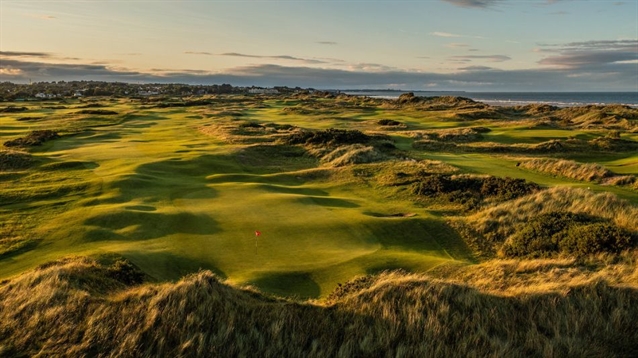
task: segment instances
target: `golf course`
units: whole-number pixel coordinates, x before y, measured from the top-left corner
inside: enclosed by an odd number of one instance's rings
[[[493,107],[461,97],[417,97],[406,93],[397,100],[305,92],[292,95],[221,95],[186,98],[154,97],[94,97],[9,103],[0,108],[0,137],[5,146],[0,151],[0,277],[6,289],[54,267],[127,265],[126,285],[107,283],[95,293],[81,278],[78,285],[107,301],[124,302],[127,294],[143,299],[153,288],[214,280],[239,302],[262,299],[310,305],[319,311],[342,299],[357,307],[368,300],[353,294],[388,284],[436,279],[437,284],[469,285],[481,295],[505,297],[497,316],[506,317],[531,294],[542,296],[603,279],[626,288],[635,286],[637,277],[635,248],[638,226],[638,110],[620,105],[565,108],[545,106]],[[570,354],[588,349],[583,338],[562,352]],[[634,349],[629,336],[619,348],[621,353]],[[139,288],[137,293],[121,293],[131,285]],[[350,352],[371,353],[374,345]],[[528,276],[508,277],[511,272],[528,272]],[[317,315],[303,311],[309,321]],[[111,288],[120,296],[108,298]]]

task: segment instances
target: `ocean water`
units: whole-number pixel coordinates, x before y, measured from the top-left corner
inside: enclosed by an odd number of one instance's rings
[[[459,96],[469,98],[481,102],[496,106],[511,106],[533,104],[544,104],[562,107],[566,107],[588,105],[597,105],[620,104],[638,108],[638,91],[634,92],[479,92],[447,91],[443,92],[429,91],[393,91],[373,90],[371,91],[361,90],[342,91],[348,94],[366,96],[380,98],[397,98],[403,93],[412,92],[417,96],[423,96],[427,97],[438,96]]]

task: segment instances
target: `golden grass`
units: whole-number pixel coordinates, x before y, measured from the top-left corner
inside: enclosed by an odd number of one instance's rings
[[[554,187],[532,194],[493,206],[462,219],[451,220],[451,224],[462,234],[470,246],[481,256],[491,257],[497,253],[504,242],[514,234],[519,231],[533,218],[539,215],[555,212],[593,215],[610,221],[619,227],[625,229],[634,234],[638,231],[638,208],[610,193],[594,193],[585,189],[566,187]]]
[[[127,286],[108,267],[86,258],[68,259],[44,266],[0,285],[0,355],[7,356],[210,356],[318,357],[389,356],[406,357],[503,356],[632,356],[638,352],[638,333],[633,320],[638,312],[638,293],[635,282],[621,285],[604,280],[617,274],[627,278],[636,273],[636,256],[626,255],[624,261],[599,273],[600,279],[580,280],[576,276],[589,275],[569,261],[499,262],[448,270],[446,278],[396,272],[389,272],[355,281],[326,302],[294,301],[265,296],[251,289],[230,286],[208,271],[199,272],[174,283]],[[534,284],[534,275],[541,283],[557,276],[563,278],[561,287],[530,290],[526,285]]]
[[[614,176],[615,174],[601,165],[593,163],[580,163],[569,160],[546,158],[539,158],[522,161],[519,165],[524,168],[554,175],[578,180],[594,182],[600,182],[607,178]]]

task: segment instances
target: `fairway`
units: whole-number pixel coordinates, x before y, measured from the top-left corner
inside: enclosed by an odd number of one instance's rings
[[[358,275],[396,268],[425,271],[447,261],[466,260],[469,256],[460,238],[447,228],[445,221],[406,201],[383,201],[371,190],[350,185],[346,188],[329,180],[308,180],[306,174],[318,164],[306,158],[295,158],[279,169],[241,159],[245,146],[227,145],[199,130],[203,126],[215,123],[216,119],[193,119],[187,111],[155,110],[143,111],[111,125],[91,128],[53,141],[34,151],[48,169],[27,174],[19,181],[3,180],[3,194],[13,193],[16,201],[2,206],[2,216],[27,214],[28,235],[38,241],[31,250],[3,256],[0,276],[8,277],[54,259],[71,255],[99,255],[111,252],[126,257],[156,280],[176,280],[200,269],[209,269],[234,283],[254,285],[267,292],[304,297],[319,297],[328,293],[338,284]],[[3,117],[4,138],[24,135],[28,128],[12,117]],[[61,114],[41,113],[55,117],[40,125],[53,128],[68,124]],[[417,212],[416,216],[404,218],[372,216],[371,213]],[[63,191],[42,197],[39,191],[60,186]],[[132,110],[131,106],[113,106],[114,110]],[[253,111],[249,117],[259,120],[263,115]],[[320,127],[333,125],[322,122]]]
[[[56,110],[29,103],[28,115],[37,119],[24,121],[25,114],[3,114],[0,132],[4,141],[22,137],[34,130],[56,130],[63,136],[29,149],[35,164],[29,169],[0,172],[4,250],[0,257],[0,278],[8,278],[52,260],[70,256],[122,255],[156,281],[174,281],[205,268],[235,284],[254,286],[267,293],[304,298],[324,298],[340,284],[358,276],[396,269],[422,273],[445,263],[471,264],[477,261],[457,231],[449,225],[448,215],[459,215],[453,204],[423,202],[400,185],[384,184],[381,178],[399,175],[393,166],[418,169],[422,165],[447,165],[452,172],[527,179],[544,187],[570,186],[610,192],[636,203],[638,196],[635,190],[578,181],[517,167],[520,155],[436,152],[413,149],[415,141],[427,135],[479,125],[491,127],[483,140],[503,144],[533,144],[575,135],[588,139],[600,137],[598,131],[528,130],[526,126],[483,119],[471,123],[450,120],[450,110],[422,111],[411,108],[385,108],[355,97],[341,103],[334,100],[292,101],[279,98],[255,99],[242,97],[234,102],[223,98],[204,105],[181,108],[160,108],[122,99],[99,104],[115,115],[79,114],[80,101]],[[375,154],[382,162],[344,165],[325,159],[330,149],[281,143],[297,128],[308,130],[361,130],[392,144],[390,153]],[[610,168],[624,174],[635,174],[635,157],[615,153],[604,161]],[[380,119],[399,121],[398,128],[380,126]]]

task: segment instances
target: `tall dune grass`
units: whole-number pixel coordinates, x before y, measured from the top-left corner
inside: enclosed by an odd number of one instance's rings
[[[527,225],[531,219],[543,214],[556,213],[569,213],[590,215],[607,220],[618,227],[626,230],[635,235],[638,231],[638,208],[610,193],[594,193],[585,189],[566,187],[554,187],[527,196],[495,205],[470,216],[462,220],[456,220],[452,223],[463,235],[471,246],[481,255],[489,257],[495,255],[506,240]]]
[[[607,178],[614,176],[615,174],[601,165],[592,163],[579,163],[574,161],[548,158],[540,158],[522,161],[520,166],[527,169],[578,180],[594,182],[600,182]]]
[[[22,275],[0,286],[0,355],[7,356],[200,356],[326,357],[381,356],[405,357],[500,356],[628,356],[638,354],[638,333],[633,320],[638,312],[638,291],[634,288],[614,287],[604,282],[572,286],[568,291],[509,295],[421,275],[392,272],[369,278],[354,290],[344,290],[327,303],[290,301],[266,296],[254,291],[230,286],[207,271],[191,275],[176,283],[127,286],[108,268],[87,259],[70,259]]]

